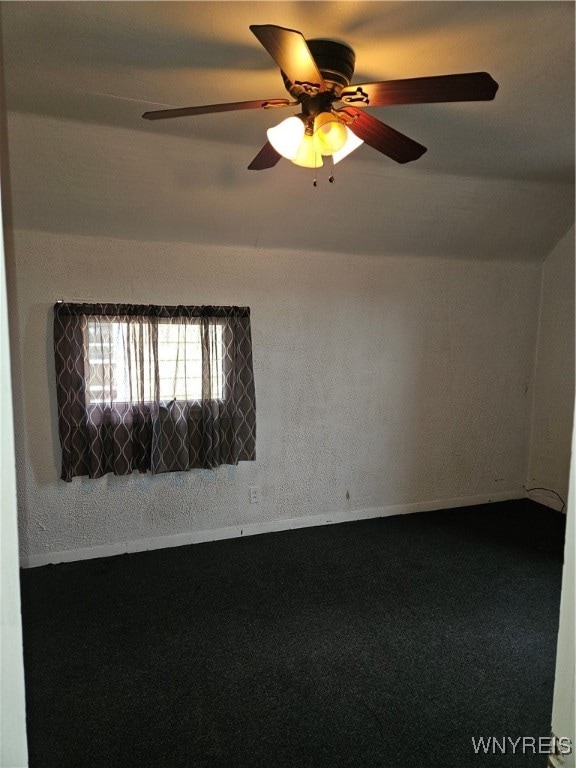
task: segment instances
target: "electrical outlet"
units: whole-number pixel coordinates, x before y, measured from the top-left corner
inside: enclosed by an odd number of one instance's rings
[[[249,488],[250,496],[250,502],[251,504],[255,504],[260,502],[260,487],[256,486],[252,486]]]

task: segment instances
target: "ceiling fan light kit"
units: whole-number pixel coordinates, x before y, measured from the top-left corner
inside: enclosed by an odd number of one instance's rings
[[[332,160],[333,164],[337,164],[365,142],[357,136],[346,126],[347,140],[344,146],[339,150],[332,154]]]
[[[304,138],[306,127],[304,120],[299,116],[293,115],[267,131],[268,140],[276,151],[285,158],[291,160],[297,155],[299,147]]]
[[[340,118],[328,112],[322,112],[314,119],[314,135],[318,149],[320,154],[329,156],[342,149],[346,143],[347,137],[346,127]]]
[[[331,156],[340,160],[363,143],[349,130],[340,117],[328,112],[322,112],[314,118],[308,118],[302,115],[295,115],[284,120],[267,131],[268,140],[274,149],[283,157],[302,167],[317,168],[323,165],[322,156]]]
[[[483,100],[492,100],[499,86],[486,71],[357,84],[351,84],[355,63],[355,52],[345,43],[324,39],[305,40],[299,31],[268,24],[252,25],[250,29],[278,66],[286,89],[293,99],[270,99],[151,111],[143,114],[144,119],[152,120],[249,109],[267,109],[299,106],[302,111],[268,130],[266,143],[248,166],[249,170],[261,170],[275,166],[282,157],[301,167],[316,168],[323,166],[323,157],[331,157],[336,164],[364,143],[398,163],[412,162],[426,152],[425,147],[369,114],[366,108],[406,104]]]
[[[313,136],[305,133],[303,139],[298,148],[296,155],[293,157],[289,158],[295,165],[306,168],[318,168],[323,166],[323,162],[321,154],[317,150],[317,145]]]

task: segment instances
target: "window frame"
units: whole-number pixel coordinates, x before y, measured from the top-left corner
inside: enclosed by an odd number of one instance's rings
[[[56,302],[54,306],[54,359],[59,441],[61,448],[61,479],[67,482],[83,474],[94,480],[107,474],[126,475],[135,471],[154,474],[176,471],[189,471],[197,468],[214,469],[224,464],[234,465],[241,461],[254,461],[256,457],[256,404],[251,331],[250,308],[237,306],[183,306]],[[223,327],[223,355],[222,368],[224,376],[223,400],[179,401],[160,403],[156,386],[152,403],[135,402],[87,405],[85,328],[92,315],[112,321],[126,318],[150,318],[152,330],[164,319],[177,318],[184,322],[200,322],[202,338],[202,349],[213,357],[213,341],[209,324],[222,322]],[[202,369],[205,391],[210,390],[206,378],[212,371],[205,359]]]
[[[156,358],[158,369],[159,401],[163,406],[174,402],[193,405],[204,402],[225,403],[229,396],[229,390],[227,395],[224,344],[225,323],[216,321],[212,324],[218,333],[217,346],[219,353],[216,357],[216,363],[219,369],[217,375],[220,380],[217,384],[217,389],[214,395],[214,375],[212,379],[210,397],[185,397],[179,397],[182,393],[177,391],[172,393],[162,392],[162,383],[161,366],[167,361],[161,359],[160,349],[168,344],[178,347],[179,340],[164,342],[158,334],[155,340],[148,340],[148,345],[156,344]],[[127,324],[127,321],[112,317],[104,320],[100,315],[87,315],[87,322],[83,332],[84,375],[86,383],[85,394],[87,410],[96,412],[98,406],[103,411],[108,407],[129,406],[134,402],[129,398],[114,397],[106,398],[105,393],[100,397],[93,398],[91,394],[93,387],[90,382],[93,363],[90,354],[90,318],[99,318],[99,324],[108,326]],[[151,406],[156,400],[152,395],[152,382],[147,380],[144,384],[145,397],[137,402],[143,406]],[[201,389],[202,383],[202,349],[201,338],[193,342],[198,344],[199,354],[197,360],[200,374],[190,378],[199,380]],[[179,324],[172,321],[176,318],[158,318],[158,330],[161,325],[176,328]],[[98,364],[107,365],[111,368],[120,362],[125,363],[127,359],[121,360],[121,354],[118,362],[109,359]],[[126,396],[127,378],[124,365],[123,377],[124,381],[123,388]],[[192,324],[197,327],[199,338],[201,333],[200,322]],[[118,344],[107,342],[112,351]],[[103,375],[102,391],[106,389],[106,380]],[[146,323],[142,321],[142,328],[146,329]],[[163,393],[172,396],[162,397]],[[184,344],[189,343],[185,339]]]

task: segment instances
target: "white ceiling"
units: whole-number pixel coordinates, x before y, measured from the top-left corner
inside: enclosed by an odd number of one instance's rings
[[[111,237],[369,253],[407,253],[474,258],[543,258],[574,221],[574,4],[570,2],[458,2],[2,2],[1,11],[8,126],[11,215],[14,227]],[[335,168],[336,183],[328,184],[328,169],[318,171],[318,187],[312,187],[313,173],[282,160],[275,168],[255,173],[245,169],[266,139],[265,130],[289,114],[288,110],[239,112],[151,122],[140,119],[143,111],[161,107],[287,97],[278,68],[247,27],[264,22],[297,29],[306,36],[345,40],[356,52],[355,82],[487,70],[500,85],[495,101],[375,108],[371,113],[429,148],[420,160],[400,166],[365,145]]]

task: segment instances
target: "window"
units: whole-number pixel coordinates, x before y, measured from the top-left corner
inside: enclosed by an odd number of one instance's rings
[[[125,340],[130,338],[130,330],[127,323],[89,318],[85,329],[87,404],[121,402],[130,402],[133,396],[131,371],[139,370],[137,357],[139,348],[143,356],[141,368],[141,380],[135,381],[146,402],[154,401],[152,349],[148,324],[143,324],[135,329],[136,343],[127,344]],[[190,401],[202,399],[202,355],[199,323],[195,325],[162,321],[157,325],[158,339],[157,349],[159,400],[165,402],[173,400]],[[224,399],[223,358],[223,324],[214,322],[213,331],[215,335],[214,356],[208,398],[215,399]]]
[[[249,307],[214,307],[90,304],[56,304],[54,316],[54,341],[60,441],[62,449],[62,479],[69,481],[76,475],[99,477],[108,472],[127,474],[135,470],[154,473],[217,466],[255,458],[255,404]]]

